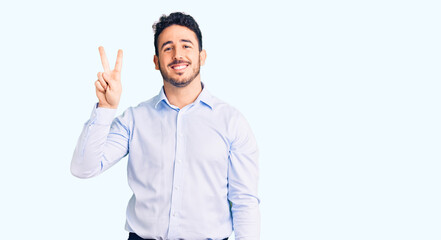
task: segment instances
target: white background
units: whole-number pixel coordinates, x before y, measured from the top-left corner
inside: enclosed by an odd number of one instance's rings
[[[97,178],[83,180],[73,177],[69,170],[71,157],[84,122],[88,119],[96,99],[94,87],[97,72],[102,70],[97,46],[103,45],[113,65],[118,48],[124,49],[122,80],[123,94],[118,113],[158,94],[163,80],[152,62],[154,52],[152,25],[163,14],[180,11],[191,14],[199,23],[208,57],[200,75],[211,93],[235,106],[246,116],[256,135],[261,151],[260,164],[261,168],[260,189],[262,221],[262,239],[299,239],[303,240],[342,239],[441,239],[441,147],[441,57],[441,6],[439,1],[275,1],[78,1],[1,1],[0,6],[1,151],[0,174],[0,239],[128,239],[124,227],[126,205],[131,193],[126,180],[126,158]]]

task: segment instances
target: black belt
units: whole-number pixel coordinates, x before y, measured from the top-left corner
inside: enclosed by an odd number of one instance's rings
[[[135,233],[130,232],[129,235],[129,239],[127,240],[156,240],[154,239],[146,239],[142,238]],[[228,236],[227,238],[223,239],[224,240],[228,240]]]

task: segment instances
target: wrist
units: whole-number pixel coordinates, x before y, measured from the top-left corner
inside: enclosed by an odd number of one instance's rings
[[[117,106],[114,106],[107,104],[98,103],[98,107],[100,108],[104,108],[117,109]]]

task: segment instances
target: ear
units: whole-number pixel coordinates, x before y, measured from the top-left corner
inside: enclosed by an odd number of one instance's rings
[[[155,65],[155,69],[157,70],[161,69],[159,67],[159,60],[157,56],[158,55],[154,55],[154,56],[153,60]]]
[[[202,67],[205,63],[205,62],[207,55],[205,50],[202,50],[200,53],[200,63]]]

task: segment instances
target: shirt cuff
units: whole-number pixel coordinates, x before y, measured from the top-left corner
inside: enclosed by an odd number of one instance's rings
[[[107,125],[111,125],[112,122],[115,117],[117,110],[117,109],[106,108],[98,107],[98,103],[96,103],[93,108],[90,119],[92,124]]]

